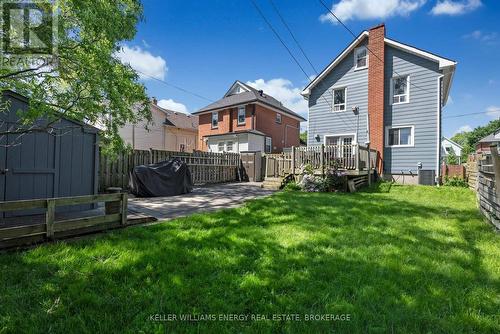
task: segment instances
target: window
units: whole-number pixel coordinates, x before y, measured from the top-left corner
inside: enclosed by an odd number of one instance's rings
[[[276,113],[276,123],[281,124],[282,122],[282,115],[280,113]]]
[[[213,112],[212,115],[212,128],[218,128],[218,112]]]
[[[397,146],[395,147],[413,146],[414,126],[408,126],[406,127],[397,127],[387,128],[386,134],[387,142],[387,146]]]
[[[185,144],[180,144],[179,147],[179,151],[181,152],[185,152],[186,146],[185,148]]]
[[[361,47],[356,49],[354,53],[355,59],[355,69],[363,69],[368,67],[368,56],[366,47]]]
[[[392,91],[392,104],[396,104],[407,103],[409,102],[409,76],[400,76],[402,77],[397,77],[392,79],[392,83],[391,87]]]
[[[334,112],[345,111],[346,109],[346,88],[342,88],[338,89],[334,89],[333,92],[333,110]]]
[[[246,107],[242,106],[238,108],[238,113],[237,124],[240,125],[244,125],[245,123],[245,115],[246,117],[245,108]]]
[[[218,152],[224,152],[224,142],[219,142],[218,145]]]
[[[233,141],[231,140],[227,142],[226,143],[226,151],[228,152],[232,152],[233,150]]]
[[[270,137],[266,137],[265,140],[265,152],[267,153],[271,153],[272,151],[272,138]]]

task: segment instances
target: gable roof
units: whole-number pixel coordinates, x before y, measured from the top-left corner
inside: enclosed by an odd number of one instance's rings
[[[273,97],[264,93],[238,80],[237,79],[231,86],[222,99],[210,104],[194,113],[192,114],[195,115],[218,110],[245,104],[258,102],[265,105],[276,109],[288,115],[301,121],[306,121],[306,119],[293,111],[287,108],[279,101]],[[245,91],[237,94],[230,94],[237,85]]]
[[[496,142],[500,142],[500,138],[498,138],[497,134],[500,133],[500,129],[498,129],[488,135],[484,137],[480,140],[478,141],[481,143]]]
[[[461,149],[463,149],[463,146],[448,138],[443,136],[442,138],[442,142],[445,141],[447,141],[453,144],[454,145],[455,145]]]
[[[171,110],[165,109],[153,103],[152,102],[152,107],[164,113],[166,117],[163,123],[164,125],[171,126],[182,129],[191,130],[197,131],[199,122],[197,116],[192,115],[188,115],[180,112],[176,112]]]
[[[443,88],[444,92],[443,99],[443,106],[446,104],[451,86],[454,72],[457,62],[414,47],[388,38],[384,38],[385,44],[404,51],[429,60],[439,64],[439,69],[444,73],[443,82]],[[363,40],[369,36],[369,32],[365,30],[359,35],[312,81],[305,87],[301,94],[307,99],[310,94],[312,89],[360,44]]]

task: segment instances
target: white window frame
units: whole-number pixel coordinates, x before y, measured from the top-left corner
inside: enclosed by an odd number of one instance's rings
[[[282,122],[282,117],[281,113],[276,113],[276,116],[275,121],[277,124],[281,124]]]
[[[211,119],[211,128],[213,129],[217,129],[218,127],[219,120],[218,113],[219,112],[212,112]],[[214,116],[215,116],[217,123],[214,127]]]
[[[410,75],[408,74],[406,75],[402,75],[394,77],[391,78],[390,87],[390,104],[393,105],[406,104],[410,102]],[[400,94],[396,96],[406,96],[406,100],[402,102],[394,102],[394,83],[395,79],[403,78],[404,77],[408,78],[407,79],[407,90],[406,94]]]
[[[267,137],[266,135],[265,140],[264,147],[265,153],[271,153],[273,148],[272,143],[272,137]],[[270,149],[268,152],[267,147],[268,145],[267,144],[269,138],[270,146],[269,144]]]
[[[332,112],[336,112],[335,113],[339,112],[343,112],[347,111],[347,98],[348,90],[346,86],[341,86],[343,87],[336,87],[332,88]],[[344,103],[339,104],[335,104],[335,91],[337,90],[344,90]],[[344,105],[344,110],[335,110],[336,105],[337,106],[341,106]]]
[[[415,126],[413,125],[396,125],[392,126],[386,126],[385,131],[385,146],[390,148],[407,147],[414,147],[415,145]],[[410,140],[410,144],[404,145],[389,145],[389,130],[394,129],[400,129],[402,128],[410,128],[411,130]]]
[[[233,152],[234,146],[234,141],[230,140],[228,141],[226,141],[226,152]],[[231,143],[231,146],[228,144]],[[231,149],[228,148],[231,147]]]
[[[217,144],[217,148],[218,152],[224,152],[225,150],[225,142],[223,141],[219,141]],[[220,150],[220,149],[222,145],[222,150]]]
[[[354,51],[354,66],[355,70],[360,70],[368,68],[369,62],[369,58],[368,49],[364,46],[363,46],[356,48]],[[361,67],[358,67],[358,54],[362,52],[362,51],[366,51],[366,65]]]
[[[246,121],[246,107],[244,106],[240,106],[238,107],[237,116],[237,125],[245,125]],[[243,113],[243,122],[240,122],[240,114],[241,110]]]

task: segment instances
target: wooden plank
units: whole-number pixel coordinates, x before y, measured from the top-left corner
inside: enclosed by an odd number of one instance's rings
[[[66,205],[88,204],[92,203],[101,202],[116,201],[121,199],[121,193],[113,193],[111,194],[107,194],[91,195],[81,196],[69,197],[55,198],[54,200],[57,206]]]
[[[45,221],[46,227],[46,232],[47,238],[51,239],[53,237],[54,229],[55,209],[55,201],[51,200],[47,200],[47,208]]]
[[[103,232],[109,230],[116,229],[122,227],[121,221],[114,221],[116,222],[111,222],[98,224],[90,226],[87,226],[69,230],[60,231],[55,233],[55,238],[58,239],[66,238],[70,237],[79,236],[91,233]]]
[[[38,224],[23,226],[0,228],[0,240],[10,239],[14,238],[18,238],[41,233],[44,234],[46,233],[46,224],[42,223]]]
[[[37,234],[19,238],[4,240],[0,241],[0,249],[5,249],[24,246],[43,242],[46,238],[44,233],[40,234]]]
[[[54,232],[60,232],[70,230],[101,224],[105,223],[120,222],[121,225],[121,214],[112,214],[110,215],[106,215],[90,217],[79,218],[59,221],[54,224]]]
[[[120,215],[121,213],[121,223],[122,225],[126,225],[127,221],[128,207],[128,198],[127,193],[122,193],[121,206]]]
[[[44,199],[38,199],[34,200],[28,200],[12,201],[0,202],[0,211],[12,211],[30,209],[41,208],[45,208],[47,204],[46,200]]]

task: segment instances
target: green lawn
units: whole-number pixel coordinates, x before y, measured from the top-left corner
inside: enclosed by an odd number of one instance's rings
[[[44,333],[93,332],[107,333],[142,332],[213,333],[236,332],[259,333],[500,333],[500,237],[477,213],[473,192],[466,189],[391,186],[384,184],[371,190],[354,194],[310,194],[295,192],[281,192],[270,197],[249,202],[245,207],[203,215],[197,215],[149,227],[135,227],[70,243],[61,242],[18,253],[0,254],[0,333],[40,332]],[[271,316],[275,314],[299,314],[302,321],[150,321],[153,314],[250,314]],[[350,321],[304,321],[306,314],[349,314]]]

